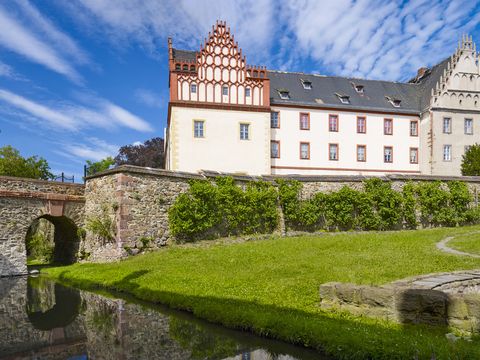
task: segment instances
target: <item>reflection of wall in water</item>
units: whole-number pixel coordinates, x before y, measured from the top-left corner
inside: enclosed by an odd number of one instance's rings
[[[189,359],[191,352],[182,348],[178,343],[169,337],[169,316],[156,311],[133,304],[126,304],[125,301],[102,298],[94,294],[84,292],[81,297],[87,304],[85,319],[87,323],[88,350],[90,358],[113,359]]]
[[[27,314],[27,307],[38,309],[43,308],[52,302],[54,298],[54,294],[48,294],[47,301],[41,301],[28,305],[27,296],[27,278],[23,277],[19,278],[3,279],[0,282],[0,322],[2,325],[0,328],[0,357],[8,355],[17,358],[31,358],[31,349],[39,349],[42,359],[64,359],[69,356],[85,352],[85,331],[81,317],[80,315],[70,324],[63,328],[58,328],[48,331],[44,331],[34,328]],[[54,291],[54,287],[47,287],[42,290],[43,292]]]

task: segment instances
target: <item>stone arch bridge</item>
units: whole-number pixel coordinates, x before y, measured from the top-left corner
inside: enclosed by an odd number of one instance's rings
[[[74,262],[79,244],[77,228],[83,226],[85,201],[84,194],[84,185],[8,177],[0,177],[0,277],[27,274],[27,258],[25,239],[29,228],[35,220],[43,218],[51,222],[55,226],[54,235],[55,246],[54,255],[54,261],[68,263]]]

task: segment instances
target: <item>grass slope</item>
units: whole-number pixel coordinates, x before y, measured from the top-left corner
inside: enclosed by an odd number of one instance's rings
[[[449,329],[395,325],[364,318],[360,319],[343,314],[321,312],[318,307],[318,288],[321,283],[332,281],[351,282],[359,284],[381,284],[417,274],[464,269],[480,268],[480,260],[446,254],[436,250],[435,243],[447,236],[479,230],[479,226],[462,228],[373,233],[348,233],[265,240],[226,245],[174,246],[151,253],[134,257],[120,263],[75,265],[48,269],[48,274],[69,284],[90,289],[102,287],[130,293],[144,300],[163,303],[174,308],[187,310],[202,318],[231,327],[250,330],[258,334],[321,349],[339,358],[379,358],[390,359],[421,358],[430,359],[434,353],[437,359],[461,359],[480,358],[480,342],[477,338],[472,342],[460,340],[454,343],[447,341],[444,335]]]
[[[480,255],[480,233],[469,234],[461,235],[455,238],[449,242],[448,246],[458,250],[463,251],[468,253]]]

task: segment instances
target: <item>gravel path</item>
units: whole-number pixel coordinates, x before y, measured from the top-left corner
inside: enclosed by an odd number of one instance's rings
[[[456,255],[472,257],[476,258],[480,258],[480,255],[476,254],[469,253],[453,249],[448,246],[448,242],[455,238],[453,237],[455,236],[451,236],[445,238],[436,244],[437,249],[447,253]]]

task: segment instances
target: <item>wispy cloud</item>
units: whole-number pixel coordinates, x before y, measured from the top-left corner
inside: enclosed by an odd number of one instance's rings
[[[61,52],[63,56],[67,57],[72,61],[79,64],[88,64],[90,61],[88,54],[78,46],[77,42],[69,36],[60,30],[45,16],[27,0],[16,0],[16,2],[29,23],[35,30],[37,34],[41,34],[43,38],[47,38],[52,45]]]
[[[0,45],[8,49],[25,57],[31,61],[42,65],[77,82],[81,82],[81,77],[77,71],[52,47],[48,44],[39,39],[36,35],[8,14],[6,10],[0,6]]]
[[[164,100],[160,95],[153,92],[149,90],[143,89],[137,89],[134,94],[136,100],[140,103],[146,105],[150,107],[154,107],[158,108],[162,106],[164,104]]]
[[[0,77],[11,78],[9,79],[19,80],[23,80],[23,77],[16,73],[14,69],[10,66],[0,61]]]
[[[58,127],[69,130],[77,130],[77,124],[70,118],[64,114],[32,101],[9,91],[0,89],[0,99],[7,103],[32,115],[46,121],[51,125],[55,127]]]
[[[50,101],[47,106],[4,89],[0,89],[0,101],[9,106],[11,106],[29,115],[35,119],[38,118],[43,120],[40,124],[48,126],[53,130],[59,130],[76,131],[88,128],[98,128],[111,129],[117,127],[124,127],[143,132],[148,132],[153,130],[149,123],[125,109],[105,99],[99,98],[93,98],[88,106],[81,104],[63,101]]]
[[[300,3],[296,1],[288,1],[282,7],[282,13],[287,14],[286,31],[294,35],[281,49],[290,49],[296,46],[298,50],[290,52],[282,61],[286,62],[291,61],[298,66],[302,66],[302,59],[291,57],[299,51],[307,58],[312,58],[324,69],[333,74],[396,80],[404,79],[414,74],[417,68],[437,62],[450,55],[454,50],[455,44],[462,32],[471,31],[478,22],[478,2],[460,0],[455,2],[445,1],[433,2],[424,0],[402,3],[386,1],[354,0],[337,0],[333,2],[304,1]],[[473,16],[477,21],[466,21]]]
[[[92,33],[97,33],[99,37],[121,45],[122,49],[127,44],[139,44],[146,48],[152,53],[156,53],[158,48],[166,47],[166,36],[173,36],[175,43],[173,45],[196,49],[207,34],[216,20],[226,20],[232,28],[236,38],[250,57],[256,61],[269,59],[269,54],[265,50],[270,48],[273,44],[271,40],[272,32],[276,25],[274,8],[276,3],[272,0],[256,0],[234,1],[228,0],[216,2],[214,7],[210,0],[167,0],[161,1],[151,0],[80,0],[78,2],[61,4],[69,11],[73,18],[81,23],[83,28]]]
[[[110,144],[103,140],[99,139],[95,137],[86,138],[86,142],[82,143],[64,144],[63,147],[67,152],[77,158],[80,158],[84,160],[89,160],[98,161],[110,156],[114,157],[117,154],[119,147],[118,145]]]

